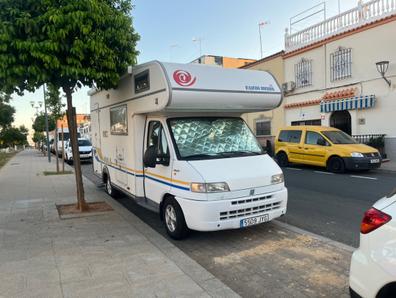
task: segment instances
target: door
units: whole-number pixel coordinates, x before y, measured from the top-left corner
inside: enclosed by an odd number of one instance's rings
[[[284,142],[284,146],[287,148],[289,161],[294,162],[298,162],[301,160],[302,146],[301,144],[302,130],[285,130],[280,133],[279,138],[279,142]]]
[[[333,112],[330,118],[330,126],[333,127],[337,128],[343,131],[349,135],[351,135],[351,116],[349,112],[350,111],[344,110],[342,111],[337,111]]]
[[[304,159],[307,164],[317,165],[321,166],[325,164],[326,160],[328,144],[322,135],[316,132],[312,131],[306,131],[304,145]]]
[[[160,203],[162,198],[165,194],[170,192],[171,186],[171,168],[172,170],[168,138],[168,136],[161,121],[153,119],[147,122],[146,129],[145,152],[148,147],[154,147],[157,155],[156,163],[155,167],[144,167],[144,181],[145,197],[150,200],[158,204]]]
[[[93,154],[93,161],[94,171],[97,173],[102,173],[102,163],[98,161],[102,158],[101,153],[101,134],[102,134],[100,126],[100,114],[99,105],[97,102],[94,106],[94,110],[91,113],[91,119],[92,131],[94,132],[92,136]]]

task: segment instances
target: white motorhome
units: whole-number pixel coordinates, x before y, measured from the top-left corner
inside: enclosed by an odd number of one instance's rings
[[[121,79],[117,88],[110,90],[91,90],[91,116],[94,172],[102,178],[107,193],[112,196],[121,191],[147,207],[159,212],[169,235],[176,239],[184,238],[189,230],[208,231],[240,228],[272,220],[285,214],[287,205],[287,194],[281,169],[262,149],[252,132],[240,117],[241,113],[275,109],[281,104],[282,98],[280,88],[271,74],[261,71],[216,68],[204,65],[165,63],[155,61],[130,68]]]
[[[55,153],[56,147],[54,146],[57,146],[57,148],[59,156],[62,156],[62,128],[56,128],[55,130],[51,132],[51,133],[53,137],[51,145],[51,151]],[[70,139],[70,135],[69,130],[66,126],[66,128],[63,128],[63,138],[65,143]],[[79,138],[80,138],[80,134],[78,131],[77,136]]]

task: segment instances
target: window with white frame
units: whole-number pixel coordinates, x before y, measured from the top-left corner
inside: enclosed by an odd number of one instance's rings
[[[350,48],[345,48],[339,47],[337,50],[330,54],[330,77],[331,81],[334,81],[343,79],[348,78],[352,76],[352,49]]]
[[[111,134],[120,135],[126,135],[128,134],[127,125],[127,105],[121,105],[114,107],[110,108],[110,128]]]
[[[255,121],[256,129],[256,136],[266,136],[271,135],[271,120],[265,119],[259,119]]]
[[[296,87],[299,88],[308,86],[312,85],[312,60],[308,60],[308,59],[303,58],[296,64],[295,65],[295,77]]]

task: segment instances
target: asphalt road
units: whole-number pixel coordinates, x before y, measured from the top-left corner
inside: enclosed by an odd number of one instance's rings
[[[360,223],[364,212],[374,204],[377,200],[391,192],[396,186],[396,174],[384,173],[379,171],[359,172],[350,172],[343,174],[335,174],[329,173],[320,168],[307,167],[303,166],[296,166],[284,169],[285,181],[289,191],[288,210],[286,216],[280,220],[309,231],[352,246],[357,247],[359,243],[359,235]]]
[[[364,212],[373,205],[375,201],[389,193],[396,187],[396,174],[373,171],[367,172],[351,172],[343,174],[335,174],[329,173],[320,168],[301,166],[295,166],[284,169],[285,181],[289,191],[288,212],[280,220],[297,227],[355,247],[359,245],[359,233],[360,223]],[[117,200],[140,218],[159,232],[165,235],[163,226],[157,215],[136,204],[130,198],[122,197]],[[83,164],[82,169],[84,176],[99,185],[101,184],[100,180],[94,175],[91,164]]]

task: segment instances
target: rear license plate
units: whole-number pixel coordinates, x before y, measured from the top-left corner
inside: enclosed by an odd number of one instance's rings
[[[378,159],[372,159],[371,158],[370,163],[378,163],[381,161]]]
[[[265,215],[254,217],[243,219],[240,222],[240,226],[241,228],[244,227],[255,225],[266,222],[270,221],[269,220],[269,216],[270,215],[266,214]]]

